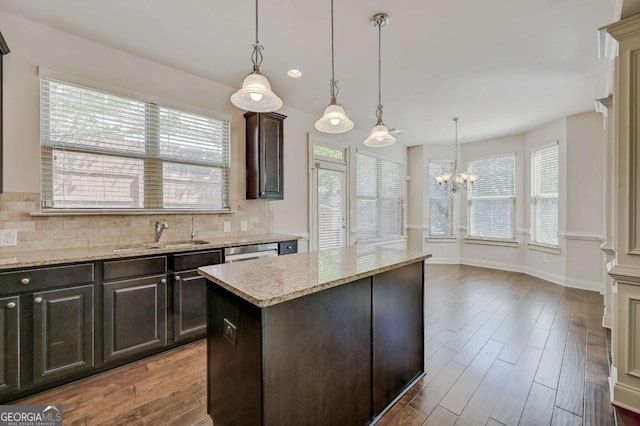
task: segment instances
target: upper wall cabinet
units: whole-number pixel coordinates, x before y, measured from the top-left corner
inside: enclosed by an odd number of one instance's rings
[[[283,199],[284,195],[283,186],[283,123],[286,116],[275,113],[264,113],[246,112],[244,116],[246,120],[246,199]]]

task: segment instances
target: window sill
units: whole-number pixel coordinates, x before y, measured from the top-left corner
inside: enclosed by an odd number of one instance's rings
[[[474,244],[488,245],[508,247],[512,247],[516,248],[519,247],[519,242],[515,240],[500,239],[482,238],[478,238],[468,237],[463,239],[465,243]]]
[[[428,243],[456,243],[458,238],[454,237],[437,237],[433,236],[435,237],[428,237],[424,239]]]
[[[562,254],[559,246],[555,246],[538,243],[532,242],[528,242],[530,243],[527,243],[529,249],[546,253],[554,254],[558,255]]]
[[[398,238],[387,240],[363,241],[365,242],[356,242],[357,245],[367,246],[387,245],[391,244],[404,243],[407,241],[406,237],[401,237],[403,238]]]
[[[173,210],[169,209],[163,210],[144,210],[140,209],[116,210],[84,209],[67,209],[63,210],[49,209],[42,209],[41,211],[30,213],[30,216],[36,217],[57,216],[106,216],[145,215],[184,215],[207,214],[229,214],[235,212],[229,209],[221,210],[195,210],[177,209]]]

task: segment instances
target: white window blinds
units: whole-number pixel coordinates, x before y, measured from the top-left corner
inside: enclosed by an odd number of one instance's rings
[[[537,243],[555,246],[558,246],[558,196],[559,174],[559,150],[557,145],[533,151],[531,160],[532,182],[531,186],[532,192],[532,203],[533,213],[532,217],[533,225],[533,236],[532,240]]]
[[[56,209],[188,209],[219,210],[228,208],[228,191],[230,122],[197,115],[52,79],[41,78],[41,187],[42,207]]]
[[[449,160],[431,160],[429,163],[429,178],[428,176],[430,221],[429,235],[433,237],[449,237],[453,236],[453,194],[449,191],[439,189],[435,178],[442,173],[449,173],[453,171],[453,162]]]
[[[468,192],[469,206],[469,236],[479,238],[515,239],[515,155],[507,155],[498,157],[474,160],[469,163],[469,170],[480,177],[472,189]]]
[[[392,161],[367,155],[359,152],[356,157],[357,177],[356,181],[357,203],[357,239],[358,243],[389,240],[402,237],[403,217],[403,181],[404,169],[402,164]]]

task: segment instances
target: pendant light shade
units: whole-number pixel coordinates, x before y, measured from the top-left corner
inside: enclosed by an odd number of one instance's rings
[[[280,109],[283,105],[282,101],[272,90],[268,80],[262,73],[255,72],[248,75],[244,80],[242,87],[231,96],[231,102],[237,107],[248,111],[259,112],[271,112]]]
[[[334,134],[344,133],[353,129],[354,125],[353,121],[347,117],[343,108],[337,104],[330,104],[325,108],[323,116],[315,122],[315,127],[319,132]]]
[[[258,31],[258,0],[256,0],[256,19],[255,26],[256,42],[252,46],[253,51],[252,54],[253,72],[246,77],[243,82],[242,88],[235,92],[230,99],[233,105],[241,109],[254,112],[271,112],[280,109],[283,105],[282,100],[271,90],[271,86],[268,80],[260,71],[260,67],[263,60],[262,50],[263,46],[259,44]]]
[[[347,116],[342,106],[338,105],[336,100],[338,92],[338,82],[335,78],[334,43],[334,23],[333,0],[331,0],[331,69],[332,73],[330,82],[331,88],[331,98],[330,103],[325,109],[322,117],[316,121],[314,126],[319,132],[334,134],[344,133],[353,129],[354,123]]]
[[[379,43],[378,54],[378,104],[376,107],[376,115],[377,121],[375,126],[373,127],[369,136],[364,142],[365,146],[376,147],[382,147],[391,145],[395,143],[396,139],[389,131],[383,122],[383,107],[381,99],[381,28],[389,23],[389,16],[384,13],[378,13],[372,17],[371,22],[373,26],[378,28],[378,39]]]
[[[373,127],[369,136],[364,142],[365,146],[376,147],[381,147],[388,146],[393,144],[397,141],[396,139],[383,124]]]

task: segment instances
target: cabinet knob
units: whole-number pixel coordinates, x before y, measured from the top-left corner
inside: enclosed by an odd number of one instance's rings
[[[182,278],[178,275],[176,275],[174,279],[176,280],[174,281],[180,281],[181,279]]]
[[[164,278],[162,278],[160,282],[163,284],[166,284],[167,282],[168,281]]]
[[[22,278],[20,282],[21,282],[22,285],[28,285],[30,283],[30,279],[29,277],[25,277],[23,278]]]
[[[40,303],[41,303],[43,299],[41,298],[43,297],[36,297],[34,300],[34,302],[39,304]]]
[[[14,302],[9,302],[7,305],[8,310],[9,309],[12,309],[16,307],[16,303]]]
[[[286,247],[288,248],[287,249],[291,250],[292,248],[292,246],[290,245]]]

